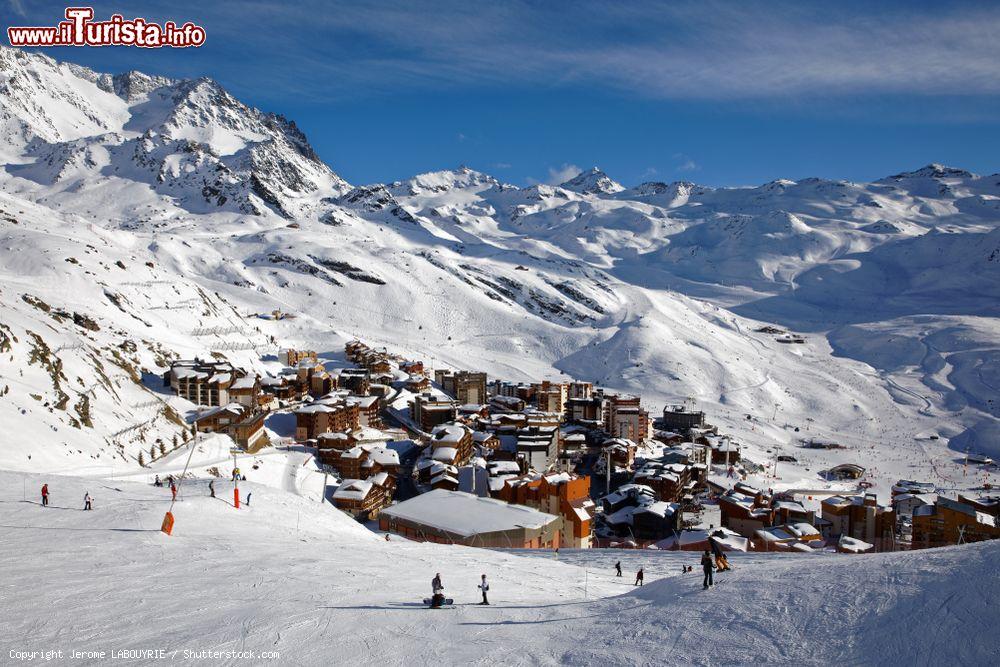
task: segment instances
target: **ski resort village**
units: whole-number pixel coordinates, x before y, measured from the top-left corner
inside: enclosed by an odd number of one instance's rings
[[[984,175],[935,163],[865,182],[806,177],[741,187],[709,187],[686,181],[622,184],[597,167],[523,186],[463,165],[386,183],[351,184],[322,160],[294,121],[247,105],[213,79],[100,72],[30,50],[0,50],[0,664],[180,664],[995,665],[1000,575],[1000,174]]]

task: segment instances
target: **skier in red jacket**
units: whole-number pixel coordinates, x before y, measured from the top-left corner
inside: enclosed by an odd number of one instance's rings
[[[49,492],[47,483],[43,485],[41,490],[42,500],[42,506],[48,506],[48,500]]]

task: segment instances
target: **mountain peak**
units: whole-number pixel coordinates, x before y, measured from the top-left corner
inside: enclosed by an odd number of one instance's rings
[[[623,191],[625,188],[620,184],[610,178],[603,171],[596,167],[593,167],[589,170],[583,172],[561,184],[560,187],[582,194],[614,194]]]
[[[903,172],[889,177],[890,179],[897,180],[912,178],[972,178],[976,175],[968,171],[951,167],[937,163],[931,163],[917,170],[908,172]]]

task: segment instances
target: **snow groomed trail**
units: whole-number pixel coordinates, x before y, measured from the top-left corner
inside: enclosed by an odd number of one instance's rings
[[[167,491],[142,484],[51,476],[52,507],[40,508],[33,497],[43,480],[39,476],[0,472],[0,647],[1,651],[165,649],[183,664],[544,664],[993,664],[995,645],[994,601],[1000,596],[1000,581],[993,566],[1000,544],[984,544],[931,551],[855,557],[735,555],[735,571],[720,576],[717,588],[702,592],[696,553],[580,551],[513,553],[413,543],[394,537],[388,542],[331,508],[277,489],[246,483],[254,491],[252,507],[236,511],[226,499],[210,499],[200,485],[185,486],[185,498],[175,506],[175,534],[169,538],[156,530],[169,503]],[[441,572],[448,596],[456,599],[455,610],[427,610],[421,603],[436,572]],[[490,578],[492,607],[479,607],[475,585],[483,572]],[[196,661],[198,651],[253,652],[254,657]],[[94,512],[82,512],[82,497],[88,490],[96,499]],[[646,569],[646,585],[632,587],[637,567]],[[622,559],[625,577],[613,577],[613,564]],[[104,664],[100,659],[81,659],[64,664]],[[695,573],[680,575],[681,564],[695,565]],[[116,660],[121,664],[148,664],[142,660]]]

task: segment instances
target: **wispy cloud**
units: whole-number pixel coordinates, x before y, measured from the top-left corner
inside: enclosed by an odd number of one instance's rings
[[[700,165],[688,156],[682,153],[676,153],[672,156],[677,163],[675,167],[675,171],[680,172],[691,172],[700,170]]]
[[[612,5],[600,1],[469,3],[464,0],[339,0],[334,2],[314,0],[279,6],[262,0],[211,3],[163,0],[148,3],[147,15],[198,20],[207,26],[214,67],[232,84],[247,89],[269,89],[274,96],[293,94],[324,101],[410,90],[430,91],[517,85],[578,86],[636,96],[671,99],[743,100],[897,94],[926,95],[1000,95],[1000,5],[948,3],[807,3],[789,1],[728,3],[715,0],[664,3],[650,0]],[[247,38],[260,33],[263,25],[267,31],[267,50]],[[22,0],[8,0],[13,11],[23,10]]]
[[[530,177],[526,179],[528,183],[533,185],[543,183],[551,185],[559,185],[569,180],[582,173],[582,169],[576,165],[567,163],[563,163],[560,167],[548,167],[547,172],[547,177],[543,180],[541,180]]]
[[[21,17],[26,17],[27,13],[24,5],[22,0],[8,0],[7,4],[8,4],[12,12],[16,14]]]

